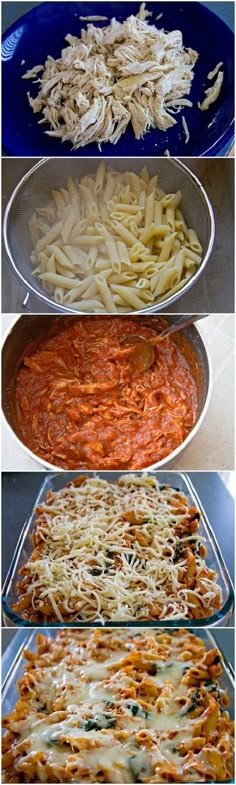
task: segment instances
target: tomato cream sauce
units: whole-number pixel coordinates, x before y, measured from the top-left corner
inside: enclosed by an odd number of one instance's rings
[[[51,331],[35,348],[28,351],[18,372],[16,383],[16,401],[18,428],[21,438],[32,451],[48,462],[66,469],[139,469],[159,461],[167,456],[183,442],[195,423],[197,414],[197,389],[191,366],[181,348],[181,342],[176,343],[173,336],[162,339],[154,348],[154,362],[148,370],[141,370],[135,365],[132,344],[128,344],[127,339],[138,335],[141,340],[152,338],[167,325],[164,319],[156,319],[155,331],[140,322],[124,317],[73,317],[63,322],[63,327]]]

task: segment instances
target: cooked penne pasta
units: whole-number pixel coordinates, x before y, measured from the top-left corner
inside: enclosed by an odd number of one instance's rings
[[[79,310],[78,303],[82,297],[82,311],[87,297],[89,302],[93,301],[92,312],[98,301],[98,309],[113,312],[122,309],[138,310],[156,298],[157,302],[184,286],[187,277],[194,274],[202,259],[203,249],[194,228],[187,226],[180,207],[182,198],[181,192],[165,193],[158,183],[158,174],[151,177],[146,166],[139,174],[130,171],[120,172],[114,171],[101,161],[96,171],[84,176],[79,180],[68,177],[66,187],[52,189],[50,202],[46,205],[37,207],[29,221],[29,232],[33,249],[31,255],[33,274],[54,297],[55,301],[68,307],[76,302],[75,310]],[[113,285],[123,287],[125,292],[112,290]],[[83,288],[83,282],[91,276],[91,280]]]
[[[101,274],[97,274],[99,275],[96,275],[96,281],[102,304],[104,305],[107,311],[111,313],[117,311],[115,304],[105,277],[104,278]]]
[[[226,685],[226,674],[223,657],[213,641],[204,641],[203,630],[167,629],[120,627],[108,629],[84,629],[78,623],[78,629],[62,627],[55,634],[51,631],[37,630],[34,635],[34,644],[27,648],[18,662],[22,674],[14,688],[14,696],[11,708],[3,719],[3,783],[10,783],[117,783],[218,783],[234,781],[234,723],[230,715],[233,709]],[[79,596],[78,607],[89,607],[89,595],[85,593]],[[99,581],[100,567],[96,570],[88,568],[91,583]],[[41,604],[46,620],[49,605],[47,596]],[[49,598],[60,619],[59,602],[53,601],[52,591]],[[27,616],[26,594],[22,601],[22,613]],[[111,577],[111,597],[117,593]],[[94,589],[92,602],[98,602],[98,595]],[[100,485],[97,499],[102,499]],[[108,561],[106,570],[109,576],[110,566]]]

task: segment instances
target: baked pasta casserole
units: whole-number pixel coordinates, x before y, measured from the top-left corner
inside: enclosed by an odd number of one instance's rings
[[[119,783],[208,782],[229,780],[233,775],[233,757],[232,724],[227,708],[229,701],[218,680],[222,672],[221,657],[216,647],[206,652],[203,640],[191,632],[181,631],[141,631],[120,628],[116,630],[76,630],[62,629],[53,639],[40,633],[37,637],[37,652],[25,650],[27,664],[25,673],[18,683],[19,697],[14,709],[2,722],[6,730],[3,742],[4,783],[30,782],[65,783]]]
[[[167,485],[160,485],[155,476],[128,474],[120,476],[117,482],[110,482],[95,476],[80,475],[58,492],[49,491],[45,502],[35,508],[38,515],[33,536],[34,549],[29,559],[20,569],[18,585],[19,598],[12,609],[30,622],[49,622],[78,621],[99,623],[130,621],[196,619],[209,617],[222,606],[221,589],[217,583],[217,574],[205,562],[207,550],[200,528],[201,512],[190,504],[184,493]]]

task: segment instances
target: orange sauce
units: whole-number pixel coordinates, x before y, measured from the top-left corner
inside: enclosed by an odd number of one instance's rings
[[[132,345],[127,347],[125,339],[138,334],[141,340],[150,338],[156,334],[150,327],[126,317],[95,317],[70,317],[61,330],[53,331],[25,356],[16,380],[16,399],[18,426],[21,437],[30,449],[48,462],[66,469],[139,469],[157,462],[167,456],[184,441],[196,421],[198,400],[197,387],[192,368],[181,348],[181,341],[176,342],[172,336],[162,339],[155,348],[155,359],[149,370],[141,371],[131,361]],[[161,331],[166,324],[164,319],[156,319],[155,327]]]

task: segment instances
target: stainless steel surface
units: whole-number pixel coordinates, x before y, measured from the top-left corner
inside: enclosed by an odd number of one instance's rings
[[[203,318],[207,318],[205,317],[209,314],[192,314],[191,316],[187,316],[186,313],[179,318],[175,321],[158,336],[161,337],[165,337],[178,331],[202,319]]]
[[[46,204],[50,199],[50,191],[52,187],[57,188],[65,185],[68,175],[81,177],[86,173],[96,170],[99,159],[80,159],[76,161],[69,159],[52,159],[41,159],[22,179],[13,192],[7,205],[4,218],[4,239],[7,256],[22,285],[43,303],[47,312],[53,311],[79,314],[78,310],[57,304],[53,299],[44,289],[39,279],[32,276],[32,264],[30,260],[30,253],[32,249],[28,226],[29,219],[36,207]],[[192,288],[204,272],[212,251],[214,239],[214,216],[210,201],[201,183],[193,173],[188,169],[183,161],[164,157],[157,159],[148,159],[148,166],[152,175],[158,173],[160,185],[168,192],[181,190],[183,198],[182,207],[188,226],[196,230],[203,249],[203,260],[195,272],[181,290],[167,297],[163,301],[144,308],[138,313],[154,313],[170,307]],[[125,171],[127,167],[127,159],[114,159],[111,164],[119,171]],[[138,172],[141,166],[147,164],[147,159],[132,160],[132,170]]]
[[[47,315],[42,319],[41,315],[19,316],[5,338],[2,351],[2,407],[6,422],[11,429],[11,433],[27,454],[47,469],[60,468],[43,460],[29,449],[23,442],[19,434],[14,403],[14,392],[16,375],[26,348],[30,342],[45,337],[52,322],[56,320],[58,324],[67,321],[67,317]],[[180,455],[198,431],[205,417],[209,404],[212,391],[212,370],[211,363],[204,340],[194,325],[190,325],[182,332],[197,354],[198,367],[193,363],[192,371],[195,375],[198,393],[198,410],[196,423],[182,444],[164,459],[155,464],[144,468],[156,469],[165,465]],[[155,321],[159,316],[132,316],[138,322],[144,320],[145,325],[155,329]],[[173,315],[164,316],[171,324],[174,319]]]

